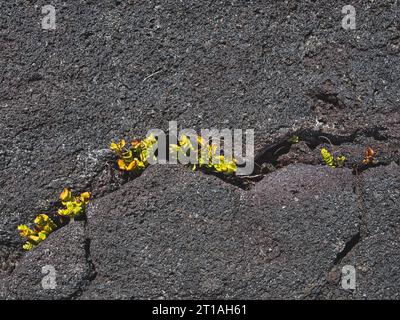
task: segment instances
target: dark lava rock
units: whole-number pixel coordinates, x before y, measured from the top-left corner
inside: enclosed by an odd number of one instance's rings
[[[73,222],[52,234],[49,237],[46,241],[27,253],[21,260],[10,276],[1,279],[1,287],[0,298],[5,299],[72,299],[81,291],[94,275],[88,255],[87,249],[88,243],[85,237],[83,222]],[[46,281],[52,274],[54,269],[55,281],[54,288],[51,281]]]
[[[256,236],[260,240],[267,236],[275,240],[279,245],[281,254],[267,266],[260,263],[257,267],[258,272],[254,272],[255,282],[263,284],[255,294],[248,293],[250,298],[313,298],[315,293],[319,290],[324,278],[335,264],[337,258],[345,248],[347,243],[359,230],[359,222],[356,196],[353,192],[353,178],[349,169],[332,169],[327,167],[304,165],[291,165],[268,175],[249,192],[249,204],[251,209],[247,209],[243,224],[248,225],[247,219],[255,229],[261,227],[263,231],[246,233],[248,237]]]
[[[89,190],[100,197],[118,189],[110,169],[107,147],[110,141],[122,137],[142,136],[151,128],[167,129],[169,120],[176,120],[180,128],[227,128],[254,129],[256,151],[298,129],[308,129],[323,133],[351,135],[366,129],[374,131],[372,135],[360,135],[360,139],[371,138],[367,145],[380,141],[386,164],[399,158],[400,121],[399,108],[400,98],[399,3],[395,0],[377,2],[353,1],[357,14],[357,30],[344,30],[341,26],[343,2],[319,1],[220,1],[205,4],[198,1],[167,0],[160,3],[156,1],[51,1],[56,9],[56,30],[41,30],[43,0],[24,1],[16,0],[2,2],[0,15],[0,275],[8,277],[22,256],[22,242],[16,230],[18,224],[31,222],[38,213],[55,212],[58,195],[65,186],[77,192]],[[225,210],[246,210],[213,201],[207,210],[222,216]],[[219,181],[220,196],[228,194],[234,198],[243,193]],[[222,280],[215,291],[206,289],[198,296],[222,296],[226,283]],[[157,296],[155,284],[135,296]],[[153,211],[169,207],[159,199]],[[351,146],[347,150],[360,156],[360,150]],[[180,295],[189,298],[191,291],[185,288]],[[112,296],[111,291],[99,291],[99,296]],[[311,210],[311,204],[302,208],[300,204],[295,210]],[[343,197],[350,199],[354,194],[343,191]],[[160,182],[167,185],[169,178],[162,176]],[[124,205],[122,212],[132,210]],[[111,236],[121,237],[116,230]],[[293,292],[301,292],[299,285]],[[242,289],[243,296],[250,292]],[[236,295],[228,291],[225,296]],[[166,278],[159,283],[170,281]]]
[[[367,226],[365,234],[353,244],[353,248],[342,261],[336,271],[338,274],[343,266],[350,265],[356,269],[356,288],[348,298],[365,299],[400,299],[400,293],[400,215],[399,211],[400,203],[400,171],[398,165],[393,164],[389,166],[373,168],[364,173],[361,179],[363,202],[361,206],[363,223]],[[334,287],[328,286],[322,291],[325,296],[336,298],[341,294]]]
[[[332,170],[328,168],[309,166],[292,166],[268,175],[251,191],[245,191],[225,183],[215,177],[202,174],[180,167],[159,166],[150,168],[139,178],[125,185],[121,189],[94,202],[88,213],[91,256],[98,275],[81,298],[123,299],[172,298],[298,298],[305,297],[324,273],[328,272],[338,253],[343,249],[345,244],[358,229],[357,204],[352,189],[352,174],[347,170]]]
[[[332,169],[328,167],[298,164],[285,167],[268,174],[250,190],[245,191],[218,178],[180,166],[157,165],[149,168],[139,177],[91,203],[88,208],[86,229],[77,221],[52,234],[46,242],[24,256],[12,274],[2,280],[3,298],[153,299],[179,298],[219,299],[238,298],[260,299],[275,298],[303,299],[324,298],[394,298],[398,296],[399,288],[396,281],[398,275],[399,183],[397,165],[373,168],[358,178],[348,169]],[[40,285],[42,276],[40,269],[44,264],[53,265],[57,271],[57,290],[41,290]],[[357,271],[357,290],[346,290],[341,287],[341,267],[353,264]],[[361,234],[364,225],[368,231]],[[363,189],[357,189],[360,182]]]
[[[96,267],[97,276],[82,298],[158,298],[169,297],[184,298],[210,296],[231,296],[237,287],[227,288],[224,281],[236,281],[228,278],[242,268],[235,259],[242,250],[234,228],[241,215],[240,208],[240,200],[241,190],[215,177],[202,174],[180,166],[153,166],[137,179],[124,185],[121,189],[94,202],[88,210],[89,234],[91,241],[91,256]]]

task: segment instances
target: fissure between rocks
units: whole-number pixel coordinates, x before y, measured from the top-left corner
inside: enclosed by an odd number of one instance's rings
[[[329,281],[328,278],[331,273],[335,273],[338,271],[338,267],[344,259],[346,259],[353,251],[369,234],[368,228],[367,213],[366,208],[364,204],[363,189],[362,178],[362,171],[354,170],[354,186],[353,191],[356,197],[357,203],[359,224],[358,227],[358,232],[351,237],[345,244],[344,248],[338,253],[333,261],[327,274],[319,275],[317,282],[320,283],[313,289],[318,289],[307,295],[308,296],[312,294],[316,297],[320,296],[319,295],[326,285],[329,285]]]
[[[89,233],[88,226],[88,222],[86,219],[84,222],[84,236],[83,245],[85,253],[85,261],[87,265],[88,269],[88,275],[81,283],[80,287],[74,292],[67,297],[67,299],[74,300],[79,298],[96,278],[97,276],[97,272],[96,267],[92,259],[91,254],[91,240],[88,233]]]

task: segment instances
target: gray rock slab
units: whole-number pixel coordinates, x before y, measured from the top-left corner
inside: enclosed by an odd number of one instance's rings
[[[180,167],[158,166],[150,168],[139,178],[123,186],[121,190],[95,201],[88,210],[89,234],[91,241],[91,256],[97,271],[97,276],[81,298],[123,299],[132,298],[249,298],[253,299],[286,297],[291,298],[306,297],[322,276],[330,270],[336,257],[358,228],[356,200],[352,191],[352,176],[349,170],[334,170],[324,167],[302,165],[288,167],[267,176],[252,191],[244,191],[234,186],[228,185],[217,178]]]
[[[1,299],[30,299],[34,300],[41,299],[71,299],[81,291],[93,276],[93,271],[88,257],[87,246],[84,230],[83,222],[74,222],[51,234],[46,241],[40,244],[35,248],[25,254],[13,271],[11,275],[4,277],[0,280],[2,289],[0,295]],[[54,274],[54,281],[50,279]]]

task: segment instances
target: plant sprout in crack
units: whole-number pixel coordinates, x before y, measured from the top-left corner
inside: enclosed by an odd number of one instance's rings
[[[53,232],[59,228],[53,220],[47,214],[39,214],[35,219],[33,228],[31,228],[25,224],[19,225],[17,229],[22,237],[26,239],[26,243],[22,246],[24,250],[31,250],[44,240]],[[73,198],[72,193],[69,189],[65,188],[60,195],[61,204],[65,207],[59,209],[57,213],[60,217],[60,221],[63,217],[68,217],[72,222],[76,216],[77,217],[81,216],[85,211],[86,206],[90,199],[91,195],[89,192],[84,192]]]

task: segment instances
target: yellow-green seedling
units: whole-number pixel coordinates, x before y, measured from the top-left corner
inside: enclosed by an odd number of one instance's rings
[[[334,161],[333,157],[329,151],[325,148],[323,148],[321,149],[321,153],[324,163],[325,161],[325,164],[331,167],[335,167],[334,165]]]
[[[346,160],[346,157],[342,155],[340,157],[339,155],[336,159],[336,163],[338,167],[343,167]]]
[[[34,224],[33,230],[26,225],[19,225],[18,230],[21,236],[27,240],[25,244],[23,245],[23,249],[27,250],[31,250],[33,248],[41,242],[45,240],[50,233],[57,229],[56,224],[45,214],[41,214],[36,217],[34,221],[35,225]]]
[[[116,154],[118,158],[117,162],[118,168],[122,171],[133,172],[139,172],[146,168],[149,164],[148,160],[157,144],[157,141],[154,135],[150,135],[150,136],[142,140],[133,140],[128,148],[126,145],[126,141],[123,139],[117,142],[112,142],[110,145],[110,149]]]
[[[338,167],[343,167],[346,159],[345,156],[342,155],[335,158],[333,156],[326,148],[322,148],[321,151],[322,158],[326,165],[333,168]]]
[[[65,188],[60,195],[60,199],[64,207],[58,210],[58,214],[63,217],[74,218],[84,213],[85,208],[90,199],[91,195],[89,192],[84,192],[79,195],[73,198],[72,193],[69,189]]]
[[[297,144],[300,140],[298,136],[296,135],[294,135],[287,139],[288,142],[292,144]]]
[[[217,146],[211,144],[200,136],[196,137],[197,142],[197,146],[193,146],[191,140],[185,135],[181,135],[180,139],[178,140],[178,144],[171,144],[170,147],[172,154],[178,155],[177,159],[179,160],[179,154],[189,157],[191,151],[195,156],[197,165],[195,164],[191,165],[194,171],[198,167],[214,172],[229,175],[236,173],[237,169],[237,162],[235,158],[231,157],[228,158],[223,155],[217,154]]]

